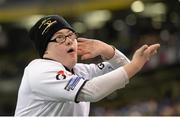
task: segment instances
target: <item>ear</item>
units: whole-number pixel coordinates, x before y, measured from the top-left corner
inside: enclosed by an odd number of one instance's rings
[[[45,51],[44,55],[49,53],[48,52],[48,51]]]

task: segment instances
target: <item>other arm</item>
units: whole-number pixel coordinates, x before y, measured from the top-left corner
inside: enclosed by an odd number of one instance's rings
[[[105,97],[116,90],[125,86],[126,82],[126,80],[133,77],[144,65],[157,51],[157,49],[161,46],[158,44],[147,46],[149,45],[145,45],[138,49],[134,54],[131,62],[113,71],[108,73],[101,76],[96,77],[91,80],[87,81],[86,83],[80,92],[77,101],[86,101],[95,102]]]

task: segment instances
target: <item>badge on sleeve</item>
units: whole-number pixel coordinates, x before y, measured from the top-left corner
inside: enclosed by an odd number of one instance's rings
[[[64,89],[68,91],[73,90],[74,90],[74,89],[78,83],[81,79],[85,79],[82,77],[81,77],[74,75],[69,81],[67,85],[66,85]]]

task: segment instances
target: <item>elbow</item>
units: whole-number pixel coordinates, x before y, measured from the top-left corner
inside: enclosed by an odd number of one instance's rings
[[[93,95],[92,94],[90,101],[91,102],[97,102],[103,99],[105,96],[100,95],[97,93]]]
[[[103,94],[100,90],[96,89],[92,90],[90,90],[85,93],[83,94],[85,94],[84,97],[85,101],[93,102],[97,102],[101,100],[108,95]]]

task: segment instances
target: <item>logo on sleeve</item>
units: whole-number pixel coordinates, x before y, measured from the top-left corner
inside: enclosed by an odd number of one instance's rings
[[[68,91],[73,90],[74,90],[74,89],[80,80],[84,78],[83,77],[73,76],[69,81],[67,85],[66,85],[64,89]]]
[[[61,80],[66,79],[66,76],[63,70],[62,70],[58,71],[58,72],[56,76],[57,81],[58,80]]]
[[[103,63],[99,63],[98,65],[97,63],[98,68],[102,70],[105,66]]]

